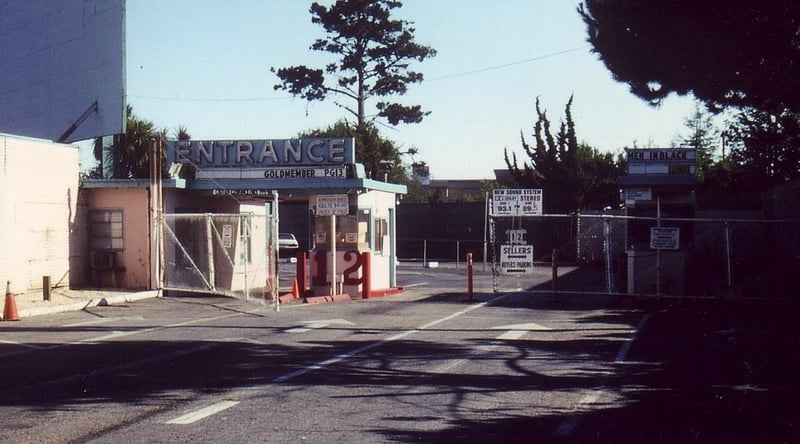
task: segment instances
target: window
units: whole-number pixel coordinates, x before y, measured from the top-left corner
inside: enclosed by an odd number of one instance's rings
[[[104,210],[90,210],[90,249],[96,251],[100,250],[105,251],[119,251],[123,250],[123,209],[106,209]]]
[[[367,209],[359,209],[355,215],[346,215],[336,216],[336,237],[337,248],[346,249],[355,249],[361,251],[365,251],[370,248],[371,234],[370,224],[371,218],[371,210]],[[315,248],[321,248],[326,249],[331,246],[330,237],[330,216],[318,216],[314,218],[315,236]]]
[[[241,233],[240,233],[242,248],[240,251],[239,263],[242,265],[252,263],[252,225],[253,213],[248,212],[246,213],[241,213],[240,217],[241,225]]]
[[[384,255],[387,255],[389,252],[385,250],[389,247],[388,230],[388,220],[381,218],[375,218],[375,246],[374,250],[379,252]]]

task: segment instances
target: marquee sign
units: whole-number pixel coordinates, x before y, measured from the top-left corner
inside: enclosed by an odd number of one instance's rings
[[[627,171],[629,175],[655,174],[660,175],[696,175],[696,150],[687,148],[671,148],[665,149],[651,148],[649,149],[627,149]]]
[[[195,179],[316,179],[320,178],[337,179],[346,177],[346,166],[355,164],[354,138],[307,138],[303,139],[239,140],[212,140],[200,141],[188,140],[168,141],[167,159],[169,163],[192,164],[196,169]]]

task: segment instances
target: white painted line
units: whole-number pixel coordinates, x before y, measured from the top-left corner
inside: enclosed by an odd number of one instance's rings
[[[553,434],[562,437],[567,437],[572,434],[575,427],[579,424],[583,409],[589,405],[594,403],[602,396],[603,392],[600,388],[596,388],[591,392],[583,396],[575,407],[575,411],[565,420],[559,426]],[[651,314],[645,314],[635,328],[632,334],[623,344],[617,354],[614,363],[624,363],[628,353],[639,332],[650,318]]]
[[[497,337],[498,340],[518,340],[529,332],[526,330],[511,330],[504,333]]]
[[[77,327],[95,325],[109,322],[113,321],[126,320],[144,320],[144,316],[121,316],[117,317],[111,317],[96,319],[88,321],[84,321],[76,323],[69,324],[65,324],[64,327],[70,327],[68,328]]]
[[[47,348],[45,347],[39,346],[37,345],[24,343],[16,341],[12,341],[4,340],[0,339],[0,343],[4,344],[13,345],[24,347],[28,348],[41,350]]]
[[[426,282],[422,282],[420,283],[416,283],[402,286],[405,288],[412,288],[414,287],[428,285],[428,283]]]
[[[472,305],[460,311],[436,320],[432,321],[414,329],[399,333],[383,340],[371,343],[356,349],[339,355],[321,362],[305,367],[273,379],[272,383],[282,383],[317,370],[322,369],[364,352],[388,343],[400,340],[434,326],[458,317],[477,309],[498,301],[508,296],[513,293],[506,293],[484,302]]]
[[[580,418],[580,410],[589,405],[594,403],[603,394],[598,390],[593,390],[593,391],[582,397],[576,407],[577,412],[572,414],[572,415],[560,424],[554,434],[563,437],[569,437],[579,422]]]
[[[321,329],[327,327],[331,325],[342,325],[351,326],[355,325],[354,323],[347,321],[343,319],[330,319],[328,320],[322,320],[312,321],[305,324],[305,327],[297,327],[286,330],[287,333],[304,333],[316,329]]]
[[[615,359],[614,363],[623,363],[626,361],[627,355],[633,343],[637,337],[638,333],[644,326],[649,319],[652,314],[646,314],[640,321],[635,328],[632,335],[624,342],[617,355]]]
[[[181,416],[167,422],[167,424],[174,424],[185,425],[193,423],[220,412],[239,404],[239,401],[222,401],[212,405]]]

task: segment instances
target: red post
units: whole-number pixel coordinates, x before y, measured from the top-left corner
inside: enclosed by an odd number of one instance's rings
[[[308,270],[307,252],[303,251],[297,253],[296,274],[296,279],[298,283],[300,296],[304,296],[308,287],[307,284],[307,268]]]
[[[473,266],[472,253],[466,253],[467,267],[467,275],[468,295],[468,299],[471,303],[473,300]]]
[[[362,267],[362,298],[366,299],[371,296],[371,255],[369,251],[361,253],[363,262]]]

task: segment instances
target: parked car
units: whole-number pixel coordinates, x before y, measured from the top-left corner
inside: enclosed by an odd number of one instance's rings
[[[297,249],[299,246],[298,241],[292,233],[279,233],[278,242],[279,248],[284,249],[284,248],[291,249]]]

